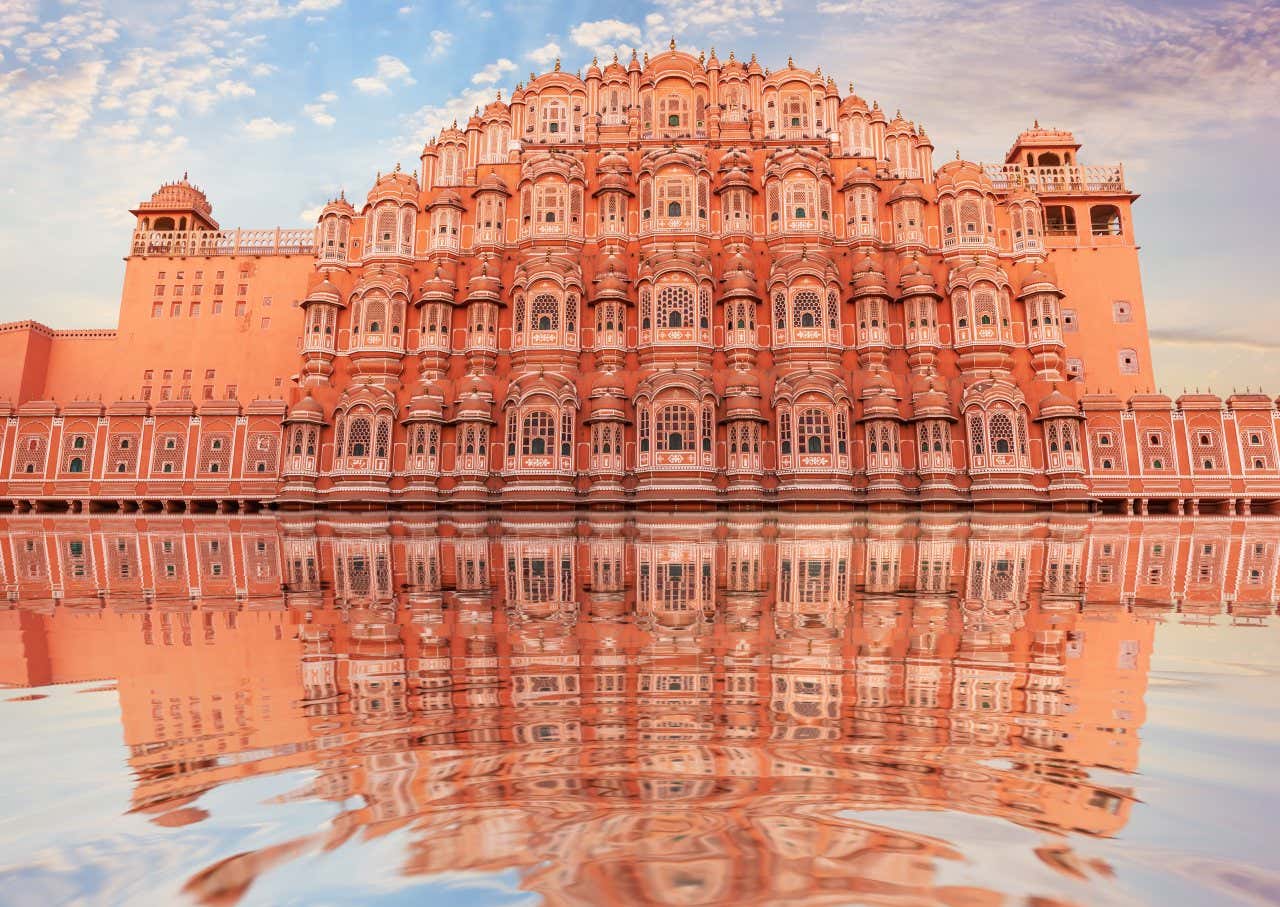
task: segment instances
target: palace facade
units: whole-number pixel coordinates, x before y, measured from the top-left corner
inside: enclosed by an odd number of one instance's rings
[[[1002,162],[949,161],[936,168],[925,128],[792,63],[771,73],[755,60],[692,57],[673,48],[655,57],[535,76],[426,145],[417,168],[380,173],[363,201],[331,200],[313,230],[224,230],[204,193],[183,177],[135,208],[118,330],[56,331],[31,321],[0,326],[0,495],[20,509],[239,506],[831,506],[1042,507],[1245,512],[1280,501],[1275,401],[1260,394],[1166,396],[1155,392],[1128,188],[1121,165],[1085,165],[1072,133],[1036,126],[1018,135]]]

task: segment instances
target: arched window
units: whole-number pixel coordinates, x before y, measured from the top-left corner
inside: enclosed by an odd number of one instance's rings
[[[83,459],[79,457],[75,457],[70,461],[68,471],[71,473],[80,473],[83,471],[84,465]]]
[[[372,434],[370,421],[364,417],[351,420],[348,437],[347,455],[353,457],[363,457],[368,455]]]
[[[696,423],[692,407],[682,404],[667,404],[659,410],[656,419],[657,450],[677,452],[696,449],[695,433]]]
[[[799,411],[796,420],[796,435],[801,453],[818,454],[828,454],[832,452],[830,416],[825,409],[811,407]]]
[[[1123,231],[1121,215],[1118,207],[1114,205],[1093,205],[1090,209],[1091,234],[1095,236],[1121,235]]]
[[[540,456],[548,454],[554,447],[555,422],[553,416],[550,412],[542,410],[536,410],[526,414],[522,424],[522,454],[528,456]]]
[[[674,328],[691,327],[695,324],[694,301],[694,294],[691,288],[681,285],[663,287],[658,293],[657,304],[658,328]]]

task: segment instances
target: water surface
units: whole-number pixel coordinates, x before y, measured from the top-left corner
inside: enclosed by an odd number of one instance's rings
[[[0,572],[10,601],[0,616],[0,769],[0,903],[315,904],[654,904],[1085,905],[1280,903],[1280,859],[1275,854],[1280,723],[1276,610],[1280,524],[1270,520],[626,515],[590,518],[371,515],[323,517],[15,517],[4,520]]]

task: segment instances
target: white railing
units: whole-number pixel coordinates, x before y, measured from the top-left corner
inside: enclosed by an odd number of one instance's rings
[[[983,165],[986,174],[998,191],[1006,191],[1024,186],[1040,193],[1065,192],[1121,192],[1126,190],[1122,164],[1092,165],[1068,165],[1052,167],[1027,167],[1016,164],[998,164],[988,163]]]
[[[134,231],[131,254],[141,256],[157,255],[170,256],[203,256],[249,254],[314,254],[316,250],[315,228],[291,229],[276,228],[263,230],[248,230]]]

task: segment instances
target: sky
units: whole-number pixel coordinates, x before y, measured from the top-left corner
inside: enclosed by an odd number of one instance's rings
[[[660,52],[674,36],[682,49],[757,54],[763,66],[816,68],[926,127],[942,162],[959,152],[970,160],[1001,161],[1016,134],[1033,123],[1075,131],[1084,163],[1124,162],[1129,186],[1141,195],[1134,212],[1158,383],[1167,391],[1261,387],[1280,395],[1280,319],[1271,311],[1279,194],[1270,166],[1280,133],[1280,2],[1229,2],[1220,4],[1013,0],[985,4],[947,0],[627,0],[397,0],[155,0],[127,2],[0,1],[0,321],[33,317],[57,328],[114,327],[132,218],[127,210],[185,172],[205,190],[223,227],[307,226],[339,188],[360,200],[380,169],[414,168],[425,139],[559,59],[570,72],[632,48]]]

